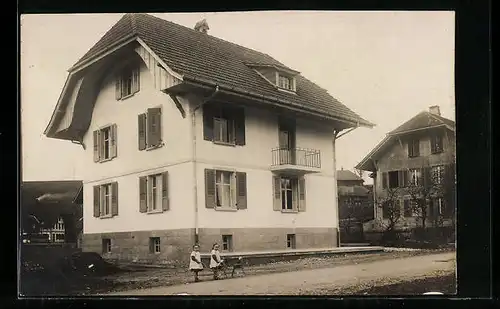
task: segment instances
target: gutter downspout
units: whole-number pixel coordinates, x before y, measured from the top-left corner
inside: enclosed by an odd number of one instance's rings
[[[192,144],[192,152],[193,172],[194,188],[193,186],[194,206],[195,216],[194,220],[195,230],[195,243],[198,243],[199,239],[198,206],[198,197],[197,193],[198,191],[197,180],[196,147],[197,149],[196,140],[196,111],[205,104],[216,96],[219,91],[219,87],[220,86],[216,85],[214,92],[209,96],[203,99],[200,104],[194,107],[191,111],[191,122]]]
[[[332,157],[333,162],[334,184],[334,199],[336,207],[337,219],[337,226],[336,224],[337,232],[337,246],[340,247],[340,222],[339,211],[338,190],[337,182],[336,161],[336,140],[338,135],[340,131],[338,130],[334,130],[333,133],[332,145],[333,155],[333,159]]]

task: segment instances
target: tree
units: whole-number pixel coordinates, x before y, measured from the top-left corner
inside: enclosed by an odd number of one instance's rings
[[[395,238],[396,226],[401,218],[401,206],[399,202],[399,188],[387,188],[384,195],[381,196],[377,202],[378,207],[382,208],[382,219],[378,218],[378,223],[383,229],[386,237],[391,238]]]
[[[407,191],[410,196],[412,210],[418,217],[421,223],[422,230],[426,230],[426,222],[429,216],[428,210],[431,200],[440,190],[440,183],[437,178],[442,176],[440,175],[432,175],[429,167],[426,167],[409,170],[409,181]]]

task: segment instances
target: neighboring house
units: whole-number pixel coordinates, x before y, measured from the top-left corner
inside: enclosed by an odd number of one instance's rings
[[[26,235],[30,235],[30,238],[52,242],[76,242],[77,226],[76,222],[81,215],[82,208],[81,204],[74,204],[74,200],[82,185],[82,181],[28,181],[21,184],[21,201],[20,205],[21,215],[21,231]]]
[[[338,198],[340,227],[340,238],[342,243],[360,242],[364,241],[363,228],[363,223],[370,220],[374,219],[373,202],[373,192],[363,185],[364,181],[363,179],[351,171],[342,169],[337,171]]]
[[[64,222],[62,218],[60,217],[54,225],[50,228],[41,228],[39,233],[42,235],[46,235],[49,242],[52,242],[61,243],[65,242],[65,231]]]
[[[105,258],[164,263],[185,262],[194,243],[199,241],[202,251],[209,251],[213,243],[218,242],[224,251],[249,251],[338,246],[338,216],[336,204],[335,155],[335,137],[341,131],[359,126],[373,126],[293,69],[289,68],[267,55],[208,35],[206,21],[199,22],[194,30],[145,14],[125,14],[69,71],[69,75],[45,134],[49,137],[80,143],[85,151],[83,180],[84,223],[83,250],[102,253]]]
[[[397,210],[395,218],[397,218],[396,230],[407,230],[418,226],[422,226],[421,217],[422,212],[416,207],[417,199],[410,193],[419,188],[433,188],[423,202],[427,213],[426,227],[436,226],[435,219],[440,219],[440,226],[454,226],[454,208],[455,210],[454,193],[448,195],[455,181],[455,122],[441,116],[439,106],[431,106],[429,110],[420,113],[389,133],[355,168],[372,172],[370,176],[374,179],[375,213],[376,220],[365,225],[365,230],[382,231],[387,223],[391,209]],[[394,192],[394,209],[384,202],[390,192]],[[446,182],[445,175],[453,174],[451,182]]]

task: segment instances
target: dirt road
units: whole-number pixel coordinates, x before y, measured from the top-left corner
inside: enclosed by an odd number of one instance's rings
[[[185,293],[189,295],[308,295],[335,294],[335,291],[344,291],[350,287],[357,287],[375,285],[382,283],[390,283],[429,276],[436,272],[453,273],[455,268],[455,252],[444,253],[411,257],[391,260],[387,260],[334,267],[330,268],[309,270],[254,276],[249,276],[241,278],[193,283],[182,285],[118,292],[107,295],[175,295]]]

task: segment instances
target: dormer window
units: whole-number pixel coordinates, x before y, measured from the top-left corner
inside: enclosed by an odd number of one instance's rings
[[[296,91],[295,77],[288,74],[285,74],[277,70],[276,75],[276,85],[280,90],[284,90],[294,92]]]
[[[291,69],[284,66],[279,65],[256,63],[246,63],[249,67],[253,69],[263,78],[279,90],[281,90],[292,93],[296,92],[296,77],[300,72]]]
[[[293,82],[291,78],[290,77],[279,74],[278,85],[278,87],[289,90],[292,90],[293,92]]]

